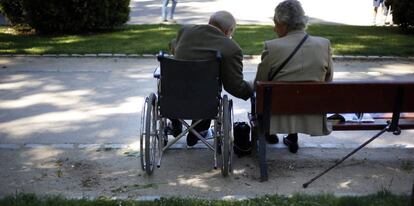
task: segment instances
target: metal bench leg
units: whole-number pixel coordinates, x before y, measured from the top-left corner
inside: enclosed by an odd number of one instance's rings
[[[260,181],[263,182],[268,180],[268,175],[266,159],[266,145],[265,134],[262,132],[260,132],[259,137],[259,156],[260,174]]]
[[[269,135],[270,126],[271,112],[271,105],[272,101],[271,96],[272,91],[271,87],[267,87],[264,92],[263,111],[263,115],[259,115],[258,120],[259,147],[260,171],[261,178],[260,178],[262,182],[268,180],[268,173],[266,159],[266,144],[265,135]]]

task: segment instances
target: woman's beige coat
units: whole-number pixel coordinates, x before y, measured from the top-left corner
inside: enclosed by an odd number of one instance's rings
[[[331,49],[329,40],[325,38],[310,36],[293,57],[275,77],[272,81],[313,81],[317,82],[328,81],[332,81],[333,75]],[[286,36],[265,42],[264,50],[262,54],[261,61],[259,65],[255,81],[267,81],[269,72],[275,71],[290,54],[303,38],[307,34],[303,31],[291,31]],[[270,133],[303,133],[315,136],[329,134],[331,130],[330,126],[327,124],[326,115],[318,114],[313,115],[273,115],[271,119]]]

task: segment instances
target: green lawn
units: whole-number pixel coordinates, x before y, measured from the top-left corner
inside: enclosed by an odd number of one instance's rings
[[[315,196],[303,195],[295,195],[291,197],[277,196],[267,196],[260,198],[238,201],[207,200],[195,199],[167,198],[167,199],[163,198],[159,200],[149,202],[126,200],[111,200],[107,198],[102,198],[95,200],[68,200],[58,196],[38,197],[32,194],[20,194],[16,196],[11,196],[0,199],[0,205],[5,206],[57,206],[61,205],[70,206],[120,206],[118,205],[127,206],[141,205],[146,206],[164,206],[162,205],[180,206],[184,205],[197,206],[271,206],[275,205],[280,206],[360,206],[405,206],[409,205],[410,200],[408,196],[401,196],[393,195],[386,191],[384,192],[380,192],[374,195],[357,197],[336,197],[332,195],[319,195]]]
[[[17,34],[10,32],[10,28],[4,26],[0,28],[0,54],[80,54],[113,53],[138,54],[154,54],[161,50],[167,50],[168,42],[175,37],[177,30],[181,27],[178,25],[127,25],[121,29],[111,32],[95,34],[75,35],[46,36]],[[331,40],[335,55],[381,55],[404,56],[414,56],[414,35],[407,35],[400,32],[398,28],[394,27],[389,27],[326,25],[310,25],[308,31],[311,35],[315,35],[325,37]],[[261,53],[264,41],[275,38],[272,26],[256,25],[239,25],[233,38],[240,44],[245,54],[251,54],[256,55]]]

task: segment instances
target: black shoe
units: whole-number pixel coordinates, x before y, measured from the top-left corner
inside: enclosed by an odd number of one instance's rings
[[[182,128],[172,128],[172,135],[175,137],[179,136],[182,132]]]
[[[297,134],[289,134],[291,135],[284,136],[283,139],[283,143],[287,146],[289,151],[292,153],[297,153],[297,152],[299,148],[297,138]]]
[[[273,135],[266,135],[265,137],[268,144],[277,144],[279,141],[278,136],[275,134],[271,134]]]
[[[194,146],[196,143],[197,145],[197,143],[199,139],[192,133],[190,131],[187,135],[187,145],[190,146]],[[208,139],[213,137],[213,132],[215,132],[211,129],[208,129],[200,132],[197,132],[203,137],[201,138]]]
[[[197,144],[198,140],[198,138],[191,132],[190,131],[187,135],[187,145],[189,146],[193,146]]]
[[[174,136],[175,137],[176,137],[182,133],[182,125],[180,124],[175,124],[171,122],[169,122],[166,128],[167,132],[167,134],[170,134]]]

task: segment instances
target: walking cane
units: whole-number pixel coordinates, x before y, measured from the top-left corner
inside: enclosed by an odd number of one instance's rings
[[[391,132],[395,135],[399,135],[401,133],[401,129],[398,127],[399,123],[400,114],[403,100],[404,92],[401,88],[398,88],[396,96],[396,102],[394,106],[393,112],[392,119],[389,123],[388,121],[387,124],[384,129],[383,129],[377,134],[347,155],[334,165],[324,171],[313,178],[309,181],[303,184],[303,188],[307,188],[309,184],[310,184],[325,174],[329,171],[334,168],[340,164],[352,155],[361,149],[381,135],[386,131]]]
[[[388,130],[390,124],[388,122],[388,125],[377,134],[370,139],[364,143],[347,155],[334,165],[324,171],[313,178],[309,181],[303,184],[303,188],[307,188],[309,184],[310,184],[325,174],[329,171],[334,168],[340,164],[352,155],[361,149],[374,140]]]

